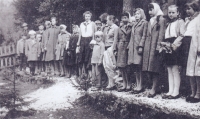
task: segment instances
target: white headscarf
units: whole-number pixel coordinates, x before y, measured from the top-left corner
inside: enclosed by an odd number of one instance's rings
[[[161,9],[159,5],[156,3],[149,3],[152,4],[154,7],[154,12],[155,16],[150,19],[150,23],[153,24],[155,21],[157,16],[161,15],[165,15],[164,14]]]

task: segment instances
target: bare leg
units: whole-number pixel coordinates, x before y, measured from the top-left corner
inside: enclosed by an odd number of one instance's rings
[[[137,72],[135,73],[136,77],[136,86],[134,90],[140,90],[138,89],[139,83],[139,79],[140,77],[139,72]]]
[[[121,74],[122,72],[123,83],[123,87],[120,89],[125,89],[127,85],[126,76],[124,69],[125,68],[120,68]]]
[[[139,79],[138,82],[139,80],[138,85],[138,90],[142,90],[143,86],[143,82],[142,71],[140,70],[141,71],[137,72],[139,76]]]
[[[152,74],[153,81],[153,85],[151,91],[150,89],[150,94],[155,94],[156,92],[157,87],[158,83],[158,76],[160,75],[156,74]]]

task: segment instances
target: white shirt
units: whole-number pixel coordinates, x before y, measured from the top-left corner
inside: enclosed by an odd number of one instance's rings
[[[89,22],[82,22],[80,26],[80,30],[81,30],[82,37],[92,37],[93,35],[93,31],[94,33],[93,28],[93,22],[91,21],[87,21]]]
[[[196,25],[198,19],[197,18],[196,16],[195,18],[190,21],[188,18],[188,21],[187,19],[185,23],[186,25],[186,33],[185,31],[184,36],[192,36],[194,32],[195,29],[194,29]]]
[[[174,37],[178,37],[176,30],[176,28],[178,20],[175,21],[169,24],[165,32],[165,39]]]

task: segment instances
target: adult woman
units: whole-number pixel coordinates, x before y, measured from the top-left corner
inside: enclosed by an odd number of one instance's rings
[[[114,44],[114,39],[116,39],[118,34],[118,27],[115,23],[116,18],[115,17],[114,15],[110,15],[108,16],[107,17],[107,24],[108,28],[107,26],[105,33],[104,31],[105,39],[105,49],[107,50],[108,48],[112,49],[111,45],[112,47]],[[114,67],[110,68],[107,68],[109,61],[110,60],[106,57],[104,57],[104,61],[103,63],[105,70],[106,73],[108,77],[108,87],[107,85],[106,90],[114,90],[116,88],[114,84],[114,77],[116,74],[115,69]]]
[[[136,23],[133,25],[132,29],[131,38],[128,47],[129,50],[128,55],[128,65],[131,65],[136,73],[136,83],[137,85],[134,91],[132,92],[136,94],[142,92],[142,73],[142,65],[143,49],[145,41],[147,36],[146,35],[147,27],[148,23],[147,23],[145,14],[143,9],[139,8],[137,8],[135,14]]]

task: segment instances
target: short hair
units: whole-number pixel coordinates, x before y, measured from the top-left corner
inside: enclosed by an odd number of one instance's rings
[[[176,8],[179,13],[179,7],[176,5],[171,5],[167,7],[169,8],[167,9],[172,8]]]
[[[44,29],[44,25],[40,25],[38,26],[39,30]]]
[[[99,36],[103,37],[103,35],[104,35],[102,31],[96,31],[95,34],[95,36]]]
[[[28,34],[31,35],[35,35],[37,33],[33,30],[30,30]]]
[[[185,5],[186,8],[190,7],[195,11],[199,11],[200,10],[199,5],[199,4],[198,0],[188,0],[188,1]]]
[[[51,20],[55,19],[56,20],[58,19],[55,17],[51,17]]]
[[[107,20],[107,16],[110,15],[108,13],[104,13],[99,16],[101,17],[99,17],[102,23],[106,24]]]
[[[121,17],[125,16],[129,18],[129,14],[127,12],[123,12],[121,15]]]
[[[87,11],[83,13],[83,17],[85,17],[86,14],[90,14],[92,17],[92,13],[89,11]]]

